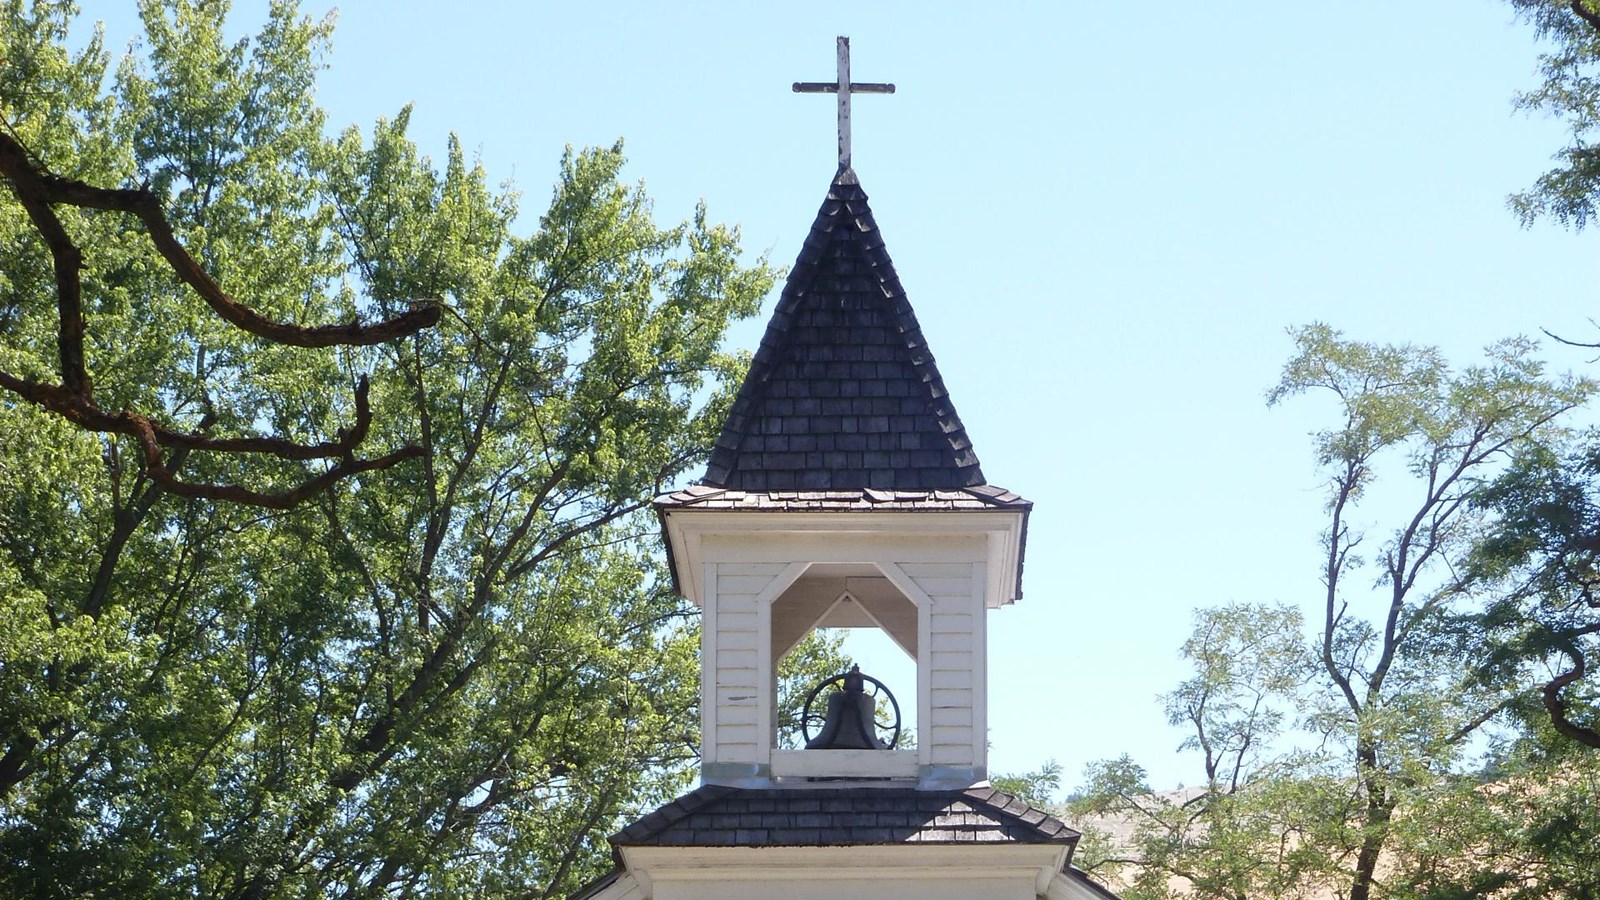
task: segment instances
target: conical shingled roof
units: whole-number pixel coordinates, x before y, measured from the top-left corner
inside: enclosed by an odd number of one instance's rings
[[[747,492],[855,490],[927,491],[960,489],[986,484],[978,459],[951,402],[854,172],[846,167],[837,174],[788,279],[772,319],[709,460],[703,485]]]

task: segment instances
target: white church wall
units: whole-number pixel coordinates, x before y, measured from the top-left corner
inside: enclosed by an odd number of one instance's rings
[[[699,558],[696,599],[703,607],[703,757],[709,776],[719,783],[752,784],[775,775],[775,665],[795,632],[837,585],[823,583],[840,578],[853,597],[860,590],[874,606],[857,597],[855,615],[881,626],[890,621],[904,648],[917,650],[917,681],[909,701],[917,727],[916,761],[922,781],[950,786],[982,779],[986,770],[986,610],[995,605],[995,552],[1006,545],[987,532],[952,532],[973,521],[965,517],[909,516],[875,519],[864,530],[829,533],[753,529],[737,532],[707,530],[688,542]],[[740,519],[756,526],[795,519]],[[814,599],[804,578],[818,581]],[[786,597],[775,613],[772,603]]]
[[[986,735],[984,673],[986,565],[982,562],[904,562],[898,567],[931,602],[926,679],[928,725],[924,726],[928,763],[934,766],[983,766]]]
[[[623,854],[633,878],[622,878],[600,897],[604,900],[631,900],[638,895],[620,882],[637,880],[644,900],[745,900],[760,897],[788,900],[837,900],[860,897],[887,900],[1035,900],[1051,886],[1052,878],[1064,865],[1068,848],[1061,845],[1000,843],[958,845],[892,844],[816,847],[751,846],[747,847],[628,847]],[[1075,894],[1070,900],[1107,900]]]
[[[704,696],[715,698],[714,710],[709,712],[703,751],[707,760],[752,764],[765,763],[768,743],[764,730],[766,692],[762,687],[767,668],[761,599],[791,567],[783,563],[743,563],[708,564],[711,572],[707,580],[715,592],[715,602],[706,604],[707,614],[703,626],[703,655],[710,662],[702,668],[713,681]]]
[[[848,879],[825,872],[816,872],[792,878],[743,881],[659,881],[655,883],[651,900],[750,900],[753,896],[786,900],[840,900],[844,898],[870,897],[878,900],[1036,900],[1035,881],[1031,874],[1015,875],[1009,878],[990,873],[939,873],[937,877],[917,878],[898,873],[892,879],[884,877]]]

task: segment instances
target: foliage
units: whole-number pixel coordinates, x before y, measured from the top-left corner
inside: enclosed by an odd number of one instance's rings
[[[1511,198],[1511,207],[1526,225],[1543,216],[1554,217],[1560,224],[1581,230],[1595,214],[1595,201],[1600,195],[1600,147],[1594,146],[1600,119],[1600,8],[1591,0],[1510,0],[1519,17],[1529,22],[1551,47],[1539,57],[1544,84],[1517,97],[1517,107],[1560,117],[1570,129],[1571,142],[1554,156],[1557,165],[1538,179],[1532,188]]]
[[[1190,733],[1184,745],[1199,752],[1205,771],[1204,785],[1187,792],[1153,794],[1130,759],[1093,766],[1077,811],[1131,823],[1133,838],[1104,864],[1124,870],[1136,898],[1302,896],[1329,891],[1356,900],[1376,895],[1423,896],[1435,887],[1460,884],[1462,849],[1487,840],[1484,790],[1463,771],[1468,740],[1527,693],[1528,684],[1470,677],[1466,663],[1474,645],[1461,624],[1473,598],[1464,575],[1475,539],[1488,524],[1489,510],[1470,501],[1500,471],[1505,457],[1558,434],[1557,419],[1593,394],[1588,381],[1546,375],[1527,340],[1504,341],[1489,348],[1486,363],[1455,371],[1433,349],[1351,342],[1324,325],[1293,331],[1297,347],[1269,401],[1315,392],[1333,401],[1334,425],[1312,434],[1318,465],[1326,476],[1326,528],[1321,537],[1321,582],[1313,638],[1300,620],[1300,606],[1240,605],[1201,611],[1183,652],[1196,673],[1167,698],[1168,717]],[[1393,522],[1369,556],[1367,520]]]
[[[996,774],[991,779],[992,787],[1019,798],[1036,807],[1043,807],[1051,804],[1061,782],[1061,765],[1053,758],[1045,761],[1037,770],[1016,774]]]
[[[1590,667],[1600,661],[1600,573],[1596,567],[1600,546],[1600,436],[1587,435],[1581,443],[1564,451],[1545,445],[1526,448],[1501,477],[1479,494],[1476,502],[1500,514],[1495,529],[1478,544],[1472,574],[1500,591],[1479,617],[1485,651],[1477,669],[1484,679],[1532,678],[1541,681],[1540,708],[1532,715],[1548,715],[1551,724],[1563,737],[1600,750],[1600,688]]]
[[[743,362],[718,348],[729,321],[752,314],[774,278],[764,261],[741,265],[737,231],[711,223],[703,208],[682,225],[656,226],[643,186],[623,182],[621,147],[569,152],[532,234],[518,234],[518,197],[493,189],[453,139],[439,169],[407,137],[407,114],[329,139],[311,95],[331,26],[276,2],[258,36],[225,39],[226,3],[147,0],[145,56],[113,66],[97,39],[76,54],[63,48],[72,12],[65,0],[8,1],[1,10],[0,114],[46,169],[102,185],[147,185],[190,254],[233,296],[281,322],[334,322],[404,315],[420,297],[445,310],[438,327],[380,346],[313,351],[261,342],[203,312],[149,245],[112,214],[62,208],[63,225],[86,252],[83,286],[88,370],[105,409],[139,409],[176,426],[314,440],[349,422],[348,385],[370,372],[373,444],[423,448],[416,461],[346,480],[296,508],[268,511],[166,492],[124,435],[91,435],[30,404],[0,399],[0,856],[0,895],[563,895],[608,863],[603,838],[621,819],[678,791],[694,758],[697,643],[692,611],[668,590],[644,506],[707,448]],[[9,194],[0,203],[0,369],[39,378],[55,370],[54,280],[48,256]],[[296,478],[302,464],[197,450],[165,461],[202,482],[264,485]],[[836,665],[822,647],[801,658]]]

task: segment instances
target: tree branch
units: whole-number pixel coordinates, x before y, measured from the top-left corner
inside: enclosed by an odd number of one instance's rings
[[[421,448],[408,446],[374,459],[356,459],[354,449],[365,440],[372,420],[365,377],[356,388],[356,423],[335,440],[303,445],[282,437],[211,438],[202,432],[169,429],[136,412],[107,413],[96,404],[84,354],[85,319],[82,308],[82,254],[53,210],[55,205],[129,213],[139,218],[153,243],[173,271],[221,317],[242,330],[281,344],[303,347],[364,346],[415,333],[436,323],[441,312],[437,305],[420,306],[390,320],[364,326],[357,323],[306,328],[272,321],[231,299],[178,242],[155,194],[144,189],[107,190],[47,173],[30,159],[26,149],[14,137],[0,130],[0,170],[51,253],[57,291],[60,385],[48,384],[0,371],[0,387],[89,431],[128,435],[140,444],[148,476],[165,491],[185,497],[218,500],[282,509],[293,506],[344,478],[364,472],[384,469],[421,454]],[[193,450],[263,455],[288,461],[337,460],[329,469],[283,492],[263,492],[237,485],[186,482],[176,476],[177,465],[163,459],[162,448],[175,450],[174,463]]]
[[[1586,7],[1584,0],[1570,0],[1569,6],[1576,15],[1596,31],[1600,31],[1600,15]]]
[[[1587,671],[1583,652],[1569,639],[1559,649],[1572,661],[1573,667],[1545,684],[1541,690],[1544,704],[1551,718],[1553,727],[1561,734],[1591,748],[1600,749],[1600,731],[1577,723],[1569,718],[1569,706],[1560,693],[1569,685],[1582,679]],[[1585,631],[1600,630],[1598,625]]]

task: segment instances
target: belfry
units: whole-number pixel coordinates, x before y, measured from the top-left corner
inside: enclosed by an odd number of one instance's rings
[[[892,264],[850,159],[849,98],[852,92],[892,93],[893,86],[850,82],[847,38],[840,38],[837,82],[795,85],[795,91],[838,93],[841,161],[699,483],[656,499],[677,590],[702,609],[701,786],[628,826],[611,839],[618,868],[578,897],[653,900],[872,896],[939,898],[1108,898],[1110,893],[1070,866],[1078,834],[1050,815],[988,785],[986,614],[1019,598],[1029,501],[987,482]],[[805,713],[804,735],[779,733],[776,674],[781,659],[815,628],[879,628],[915,662],[916,684],[887,686],[856,670],[817,686]]]

